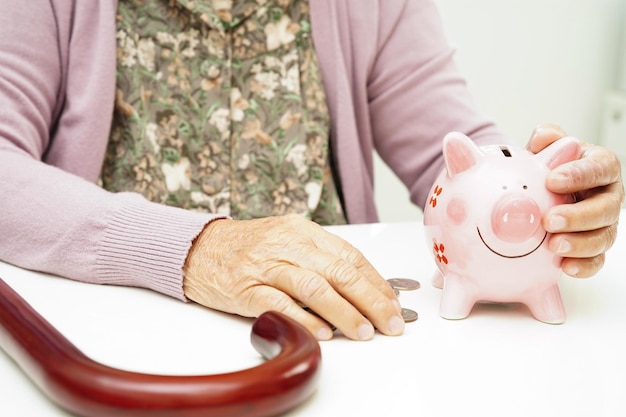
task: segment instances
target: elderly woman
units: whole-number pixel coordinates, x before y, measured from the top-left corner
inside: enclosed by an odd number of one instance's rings
[[[360,253],[344,241],[326,232],[319,224],[375,222],[377,218],[373,200],[372,151],[376,150],[410,190],[412,201],[421,207],[442,163],[440,140],[449,130],[461,131],[480,144],[507,141],[499,130],[473,108],[466,86],[453,65],[453,51],[446,41],[432,0],[119,0],[35,0],[27,2],[0,0],[0,188],[4,197],[0,201],[0,259],[24,267],[89,282],[144,287],[230,313],[254,317],[271,308],[297,319],[321,340],[333,337],[327,320],[351,339],[372,339],[375,328],[387,335],[400,335],[404,329],[398,302],[388,284]],[[585,144],[580,159],[557,168],[548,179],[547,186],[557,193],[579,193],[579,203],[554,207],[544,218],[544,227],[554,233],[548,245],[565,258],[562,267],[567,274],[583,278],[597,272],[614,240],[623,192],[619,163],[609,150]],[[544,125],[533,132],[528,148],[536,152],[565,134],[558,128]],[[301,302],[316,310],[322,319],[300,308]]]

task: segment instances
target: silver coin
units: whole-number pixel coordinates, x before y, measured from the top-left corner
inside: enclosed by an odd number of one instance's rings
[[[404,308],[402,308],[402,316],[405,322],[406,323],[416,321],[418,318],[418,313],[410,309]]]
[[[415,290],[419,289],[421,285],[418,281],[412,279],[404,278],[391,278],[386,281],[395,289],[407,291]]]

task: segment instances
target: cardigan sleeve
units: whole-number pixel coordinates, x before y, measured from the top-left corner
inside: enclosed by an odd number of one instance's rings
[[[372,154],[374,149],[408,188],[413,203],[422,208],[433,181],[443,167],[441,145],[444,135],[451,131],[462,131],[480,144],[509,142],[492,122],[477,111],[464,80],[453,62],[454,51],[447,41],[434,0],[310,0],[314,42],[323,77],[331,119],[331,144],[344,199],[344,207],[351,223],[378,222],[373,193],[374,180]]]
[[[34,0],[30,2],[0,1],[0,210],[0,260],[22,267],[92,283],[138,286],[155,290],[183,300],[182,279],[184,262],[193,240],[214,217],[149,202],[139,195],[131,193],[109,193],[95,184],[101,165],[111,119],[115,70],[115,2],[102,0],[93,2]]]
[[[424,203],[433,181],[443,166],[441,143],[444,135],[451,131],[459,131],[466,134],[479,144],[490,143],[504,143],[508,141],[492,122],[477,111],[464,80],[458,71],[453,60],[454,51],[447,41],[436,5],[432,0],[405,0],[390,2],[379,1],[379,16],[370,65],[367,90],[374,146],[382,158],[409,189],[413,203],[423,208]]]

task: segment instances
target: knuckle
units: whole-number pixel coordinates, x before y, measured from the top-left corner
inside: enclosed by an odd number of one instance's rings
[[[614,232],[611,226],[585,233],[585,236],[581,236],[577,239],[577,248],[572,254],[581,258],[600,256],[611,247],[616,237]],[[573,236],[572,240],[576,238]]]
[[[609,159],[608,163],[610,167],[613,167],[612,172],[614,173],[613,178],[613,182],[619,181],[621,177],[621,162],[617,154],[613,152],[609,152]]]
[[[242,315],[252,317],[256,317],[268,311],[272,310],[284,313],[291,307],[292,299],[282,292],[276,291],[269,292],[259,291],[251,291],[244,299],[246,300],[243,306],[243,311],[238,313]]]
[[[357,266],[362,264],[365,259],[361,252],[351,245],[349,243],[345,242],[341,249],[340,254],[341,259],[348,263],[352,265],[356,265]]]
[[[604,266],[605,260],[605,255],[606,254],[602,253],[590,259],[589,258],[586,266],[585,271],[587,277],[593,276],[596,273]]]
[[[603,180],[607,183],[610,184],[618,182],[621,176],[621,163],[617,155],[612,152],[608,152],[608,157],[601,158],[599,165],[601,166],[600,175]]]
[[[287,223],[295,223],[299,221],[299,216],[293,213],[289,213],[281,217],[281,219],[285,221]]]
[[[606,210],[607,214],[611,217],[611,223],[615,223],[618,219],[621,211],[624,198],[623,191],[616,193],[611,193],[611,200],[609,210]]]
[[[618,231],[617,223],[615,223],[606,228],[606,234],[607,238],[605,242],[606,245],[605,250],[607,250],[611,247],[612,247],[616,240],[617,239]]]
[[[585,188],[611,184],[617,182],[620,176],[619,172],[621,168],[617,156],[611,153],[603,152],[599,147],[592,147],[583,158],[572,164],[570,172],[573,185],[578,188]]]
[[[328,284],[322,279],[316,275],[310,275],[298,281],[296,292],[299,298],[303,301],[309,300],[317,298],[321,298],[325,294],[328,289]]]
[[[385,298],[379,297],[378,297],[372,301],[370,305],[371,305],[371,311],[376,312],[386,312],[390,314],[392,313],[394,309],[389,300]]]
[[[267,310],[274,310],[279,312],[286,313],[292,306],[293,300],[289,297],[284,294],[280,293],[273,296],[269,297]]]
[[[603,252],[602,254],[589,258],[582,259],[578,259],[576,263],[577,263],[579,267],[579,271],[576,277],[581,278],[588,278],[594,276],[603,266],[605,262],[605,255]]]
[[[288,224],[292,227],[300,227],[304,224],[310,222],[300,214],[292,213],[290,213],[285,215],[284,214],[283,218],[287,224]]]
[[[610,166],[604,161],[590,160],[587,165],[592,175],[588,176],[586,175],[585,170],[577,170],[578,178],[578,182],[585,184],[587,179],[591,179],[593,184],[600,184],[608,182],[610,177],[609,172]]]
[[[344,288],[349,288],[353,286],[358,282],[359,276],[357,269],[352,264],[341,259],[339,259],[327,266],[326,274],[336,286]]]
[[[606,193],[600,201],[603,203],[596,205],[594,216],[588,217],[588,226],[593,227],[602,228],[602,235],[611,237],[616,233],[616,227],[618,223],[622,207],[622,197],[616,193]],[[612,237],[611,243],[612,244],[616,240]],[[592,221],[595,217],[596,221]]]

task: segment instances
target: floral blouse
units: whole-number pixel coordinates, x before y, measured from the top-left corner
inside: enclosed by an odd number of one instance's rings
[[[346,223],[333,175],[330,156],[328,112],[320,73],[312,41],[308,0],[119,0],[117,23],[117,88],[115,112],[109,143],[101,176],[102,185],[110,191],[136,191],[153,201],[190,209],[228,215],[238,220],[292,213],[301,214],[321,224]]]

